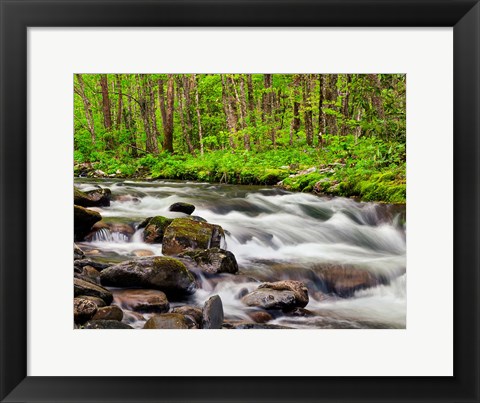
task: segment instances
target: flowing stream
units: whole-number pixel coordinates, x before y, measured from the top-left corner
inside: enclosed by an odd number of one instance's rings
[[[305,308],[313,314],[306,316],[275,315],[268,323],[296,328],[406,328],[406,246],[405,207],[359,202],[344,198],[327,198],[304,193],[293,193],[272,187],[225,185],[192,182],[109,180],[75,178],[75,185],[84,191],[99,186],[111,188],[113,198],[110,207],[95,208],[107,223],[126,224],[134,229],[147,217],[162,215],[168,217],[183,217],[183,213],[173,213],[167,210],[172,203],[181,201],[193,204],[196,208],[193,214],[223,227],[226,233],[226,248],[234,254],[239,266],[239,274],[200,279],[200,288],[186,303],[202,306],[209,296],[217,294],[222,298],[226,321],[252,321],[249,315],[252,309],[244,305],[238,297],[239,293],[256,289],[260,282],[290,279],[303,281],[308,286],[310,301]],[[132,259],[143,254],[161,255],[161,244],[144,244],[141,229],[129,235],[120,230],[100,229],[87,241],[78,244],[91,258],[109,262],[118,262]],[[374,286],[356,289],[348,295],[339,295],[326,292],[325,282],[319,274],[326,267],[336,267],[365,272],[372,278],[378,280]],[[133,319],[134,326],[141,327],[145,319]]]

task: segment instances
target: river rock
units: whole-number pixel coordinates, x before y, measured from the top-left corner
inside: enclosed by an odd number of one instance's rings
[[[74,260],[79,260],[84,258],[85,257],[85,253],[74,243]]]
[[[176,255],[185,251],[198,249],[219,248],[225,235],[221,226],[204,222],[195,221],[188,218],[177,218],[165,229],[162,246],[162,253],[165,255]]]
[[[308,303],[309,299],[308,294],[308,290],[302,282],[289,280],[270,283],[263,283],[254,291],[243,297],[242,300],[246,305],[261,307],[265,309],[292,309],[296,307],[305,307]]]
[[[81,298],[74,298],[74,322],[78,324],[82,324],[86,322],[94,316],[97,311],[97,305],[93,302],[87,299]]]
[[[97,305],[97,308],[105,307],[106,305],[105,301],[100,298],[91,296],[80,295],[78,298],[83,299],[89,300]]]
[[[382,284],[386,284],[388,280],[382,277],[378,277],[366,270],[349,266],[329,265],[322,265],[314,268],[314,270],[322,284],[324,289],[322,291],[335,294],[341,297],[346,298],[353,296],[355,291],[372,287]]]
[[[223,327],[223,328],[232,329],[238,329],[242,330],[251,329],[292,329],[291,327],[279,325],[264,323],[239,322],[235,322],[237,323],[225,323]]]
[[[173,219],[168,218],[161,216],[157,216],[149,219],[149,220],[145,227],[143,234],[143,238],[146,243],[162,243],[164,235],[165,229],[172,223]]]
[[[249,312],[248,315],[254,322],[259,323],[265,323],[273,319],[272,315],[265,311],[252,311],[254,312]]]
[[[148,320],[145,324],[143,328],[146,329],[188,329],[194,327],[195,325],[192,320],[188,317],[181,314],[175,313],[167,313],[165,314],[155,315]]]
[[[199,328],[202,326],[203,311],[201,308],[193,306],[187,305],[183,305],[185,306],[174,307],[176,308],[172,309],[172,313],[178,313],[190,317],[195,321]]]
[[[164,313],[169,311],[170,307],[168,299],[164,292],[157,290],[131,289],[124,290],[115,290],[114,295],[114,302],[126,309],[144,313]]]
[[[110,206],[111,193],[110,189],[106,188],[100,188],[84,192],[75,187],[74,188],[74,204],[79,206],[86,207],[99,207]]]
[[[182,296],[194,293],[196,288],[195,279],[192,273],[188,271],[184,264],[176,259],[160,256],[154,256],[128,261],[112,266],[102,271],[100,277],[102,285],[117,287],[136,287],[150,289],[160,290],[171,296]]]
[[[111,320],[122,321],[123,317],[123,312],[119,307],[115,305],[110,305],[112,306],[101,307],[103,308],[98,308],[97,312],[95,314],[92,319],[95,320]]]
[[[116,320],[90,320],[84,325],[84,329],[133,329],[130,325],[120,322]]]
[[[97,222],[101,220],[101,215],[97,212],[80,206],[74,205],[74,234],[75,240],[79,241],[83,240],[85,236],[89,233],[93,225]]]
[[[91,266],[87,265],[82,267],[80,273],[76,270],[74,270],[74,277],[82,279],[86,281],[92,282],[96,284],[100,284],[100,272],[98,271],[94,268]]]
[[[188,251],[179,254],[177,258],[183,258],[187,257],[193,260],[198,268],[200,268],[202,272],[210,274],[229,273],[234,274],[238,272],[238,265],[235,256],[229,251],[218,248],[213,248],[209,249]]]
[[[150,250],[143,249],[139,249],[132,252],[133,255],[137,257],[143,257],[154,256],[154,252]]]
[[[202,327],[205,329],[221,329],[223,322],[224,318],[223,305],[221,299],[218,295],[214,295],[207,300],[205,304],[203,309],[202,322]]]
[[[176,202],[169,207],[169,211],[176,212],[180,212],[184,213],[188,215],[191,215],[195,209],[195,206],[191,204],[183,202]]]
[[[86,266],[90,266],[99,271],[103,270],[109,267],[113,264],[97,262],[93,260],[89,259],[81,259],[79,260],[75,260],[74,263],[74,270],[80,273],[82,268]]]
[[[74,296],[78,296],[83,295],[97,297],[103,299],[108,306],[113,300],[113,296],[111,292],[104,288],[98,285],[96,285],[78,278],[74,278]]]

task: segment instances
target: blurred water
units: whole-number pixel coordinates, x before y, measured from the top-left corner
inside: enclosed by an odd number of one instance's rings
[[[193,214],[223,227],[226,233],[227,248],[236,256],[244,281],[238,281],[237,276],[225,276],[215,280],[203,279],[201,287],[192,298],[191,302],[201,305],[210,295],[221,295],[227,319],[248,320],[250,308],[244,306],[237,296],[242,288],[255,289],[260,281],[276,281],[282,279],[303,280],[309,288],[310,302],[306,308],[316,314],[312,317],[277,317],[272,323],[295,327],[354,328],[404,328],[406,323],[406,239],[404,222],[405,208],[371,203],[361,203],[345,198],[326,198],[304,193],[292,193],[272,187],[217,185],[205,183],[163,181],[143,182],[139,181],[93,180],[78,178],[74,184],[84,191],[99,185],[110,188],[114,199],[110,207],[96,208],[106,222],[127,224],[135,228],[146,217],[161,215],[169,217],[183,217],[182,213],[170,213],[167,208],[174,202],[187,202],[197,206]],[[357,292],[350,298],[326,297],[321,293],[323,285],[318,280],[318,268],[325,264],[347,266],[354,269],[365,270],[382,280],[382,285]],[[140,253],[161,255],[161,246],[143,243],[140,229],[131,237],[105,229],[95,235],[90,242],[80,244],[103,258],[118,261],[132,258]]]

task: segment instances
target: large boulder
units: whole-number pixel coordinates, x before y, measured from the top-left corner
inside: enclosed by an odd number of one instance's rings
[[[83,328],[86,329],[133,329],[131,326],[116,320],[90,320],[85,324]]]
[[[92,318],[96,313],[98,309],[97,305],[93,302],[87,299],[81,298],[74,298],[74,322],[77,324],[82,324],[86,322]]]
[[[160,290],[171,296],[182,296],[194,293],[196,288],[195,279],[192,273],[188,271],[184,264],[176,259],[166,257],[154,256],[128,261],[112,266],[102,271],[100,276],[101,284],[107,286],[132,288],[133,287]]]
[[[145,224],[145,228],[143,234],[143,238],[146,243],[162,243],[164,235],[165,229],[172,223],[173,219],[168,218],[161,216],[157,216],[149,219],[147,223]],[[139,224],[142,225],[143,223]]]
[[[221,329],[223,324],[224,316],[223,305],[221,299],[218,295],[214,295],[207,300],[205,304],[203,309],[202,324],[202,328],[207,329]]]
[[[98,285],[82,280],[83,279],[74,278],[74,297],[81,296],[90,296],[100,298],[108,305],[113,301],[113,297],[112,293],[108,290]]]
[[[162,246],[162,253],[165,255],[176,255],[185,251],[198,249],[219,248],[225,235],[221,226],[193,220],[188,218],[179,218],[173,220],[171,224],[165,229]]]
[[[89,233],[93,225],[97,222],[101,220],[101,215],[97,212],[80,206],[74,205],[74,240],[79,241],[83,240],[85,236]]]
[[[187,214],[187,215],[191,215],[195,209],[195,206],[191,204],[183,202],[176,202],[169,207],[169,210],[173,212],[181,212]]]
[[[235,256],[231,252],[218,248],[210,248],[212,249],[196,250],[183,252],[177,256],[178,258],[191,259],[202,272],[209,274],[227,273],[234,274],[238,272],[238,265]]]
[[[131,289],[127,289],[123,290],[114,290],[114,301],[119,305],[125,309],[138,312],[147,313],[164,313],[169,311],[170,307],[168,299],[164,292],[157,290]]]
[[[86,207],[97,207],[110,206],[111,193],[110,189],[106,188],[100,188],[84,192],[75,187],[74,188],[74,204],[79,206]]]
[[[266,309],[279,309],[288,310],[297,307],[304,307],[309,303],[308,290],[302,282],[289,280],[270,283],[263,283],[254,291],[244,296],[242,300],[246,305],[251,306],[260,307]]]
[[[167,313],[165,314],[155,315],[148,320],[145,324],[143,328],[146,329],[184,329],[195,328],[196,326],[195,322],[193,322],[191,318],[177,313]]]

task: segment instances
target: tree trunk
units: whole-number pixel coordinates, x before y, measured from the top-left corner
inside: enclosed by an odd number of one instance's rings
[[[324,90],[324,78],[322,74],[319,74],[319,93],[318,116],[318,144],[319,146],[323,144],[323,137],[322,137],[325,132],[325,115],[323,110]]]
[[[223,74],[221,75],[222,87],[222,101],[224,112],[226,117],[227,127],[229,134],[228,139],[229,137],[229,142],[231,149],[235,149],[234,135],[236,132],[236,122],[233,113],[232,109],[232,105],[230,101],[230,96],[228,92],[227,84],[225,75]]]
[[[306,141],[309,146],[313,146],[313,116],[311,98],[311,79],[309,74],[305,74],[302,76],[303,80],[303,102],[304,120],[306,137]]]
[[[105,142],[108,150],[114,150],[114,144],[111,132],[112,126],[111,109],[109,96],[108,89],[108,83],[106,74],[100,74],[100,83],[102,95],[102,106],[103,118],[105,130]]]
[[[200,152],[202,156],[204,153],[203,142],[203,138],[201,120],[201,116],[199,100],[199,94],[198,87],[196,79],[196,74],[193,74],[193,78],[192,81],[194,85],[195,91],[196,108],[198,127],[198,134],[200,146]]]
[[[337,95],[338,95],[336,86],[338,75],[334,74],[330,74],[328,77],[328,83],[325,87],[325,100],[327,104],[329,109],[336,110],[336,106],[335,104],[337,99]],[[338,130],[337,124],[337,120],[335,116],[331,114],[326,114],[325,118],[326,126],[325,125],[326,131],[330,134],[336,135]]]
[[[177,82],[177,89],[178,109],[178,113],[180,117],[180,120],[185,141],[187,145],[190,154],[195,156],[195,152],[191,141],[189,128],[187,126],[185,122],[185,114],[183,104],[183,96],[182,92],[183,84],[183,75],[182,77],[178,77]]]
[[[169,74],[167,84],[167,97],[166,120],[166,125],[164,125],[164,140],[163,149],[173,154],[173,128],[174,106],[174,78],[172,74]]]
[[[146,152],[153,154],[158,154],[158,141],[156,136],[152,128],[150,120],[151,120],[150,106],[150,102],[148,102],[147,95],[151,95],[151,90],[150,88],[151,84],[148,76],[144,75],[137,75],[139,103],[140,110],[140,114],[142,118],[143,123],[146,136]]]
[[[349,103],[350,89],[351,75],[347,73],[346,77],[346,81],[345,90],[344,96],[342,100],[342,112],[343,118],[341,132],[342,135],[346,135],[348,134],[348,130],[349,128],[347,122],[348,121],[350,117],[349,112]]]
[[[299,87],[301,79],[301,75],[294,75],[293,82],[293,113],[292,126],[293,134],[295,134],[299,131],[301,123],[299,111],[300,105],[298,101],[299,93]]]
[[[118,103],[116,121],[116,130],[120,130],[122,119],[123,102],[122,81],[121,74],[117,74],[116,77],[116,85],[118,96]]]
[[[241,128],[242,126],[243,134],[244,146],[245,150],[250,151],[250,141],[247,122],[247,111],[245,89],[244,78],[241,74],[239,77],[240,96],[237,90],[235,81],[233,77],[231,77],[232,85],[233,90],[234,88],[235,95],[237,102],[240,106]]]
[[[85,93],[85,85],[81,74],[75,74],[78,82],[78,87],[75,87],[75,91],[82,99],[86,118],[87,122],[87,126],[91,136],[92,144],[95,145],[96,141],[93,113],[91,108],[91,104],[88,98]]]
[[[264,121],[266,124],[270,139],[272,143],[273,147],[276,147],[276,140],[275,131],[273,125],[273,108],[274,104],[273,81],[273,74],[264,74],[264,90],[265,88],[264,97],[263,107],[264,117]]]
[[[382,88],[380,80],[378,74],[367,74],[370,84],[374,89],[374,91],[371,91],[371,96],[372,104],[375,108],[377,113],[377,117],[382,120],[386,119],[385,118],[385,114],[381,94]]]

